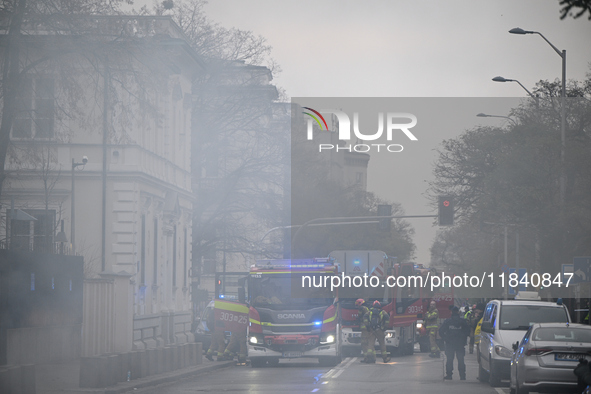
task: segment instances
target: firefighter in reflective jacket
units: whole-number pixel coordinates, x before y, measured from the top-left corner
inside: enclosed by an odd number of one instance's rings
[[[246,330],[232,330],[230,341],[224,352],[224,359],[229,361],[233,360],[237,351],[238,359],[238,364],[245,365],[246,361],[246,354],[247,350],[246,341]]]
[[[364,357],[360,362],[366,362],[368,345],[369,333],[365,325],[364,320],[366,314],[369,313],[369,309],[366,305],[365,300],[360,298],[356,300],[355,304],[358,308],[358,316],[357,318],[360,325],[361,335],[361,352]]]
[[[381,309],[381,305],[379,301],[375,301],[372,307],[365,316],[365,324],[368,329],[369,335],[368,341],[369,339],[366,361],[368,363],[375,363],[376,359],[376,355],[374,347],[376,339],[380,347],[382,357],[384,364],[391,360],[387,352],[385,342],[385,331],[389,324],[389,315]]]
[[[214,308],[210,308],[206,320],[207,327],[211,334],[211,342],[208,350],[205,356],[208,360],[213,361],[213,355],[217,352],[216,356],[218,361],[224,361],[224,355],[223,353],[226,345],[225,342],[224,327],[215,327],[215,315]]]
[[[431,352],[429,356],[431,357],[438,358],[440,357],[440,350],[437,344],[438,324],[438,312],[435,301],[431,301],[430,304],[429,309],[425,315],[425,327],[429,334],[430,344],[430,348]]]

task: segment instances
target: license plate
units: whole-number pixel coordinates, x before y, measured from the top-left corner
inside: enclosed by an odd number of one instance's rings
[[[361,333],[352,333],[352,337],[361,337]]]
[[[283,357],[288,358],[295,358],[302,357],[302,352],[284,352],[283,355]]]
[[[555,356],[555,360],[558,361],[572,361],[577,362],[581,359],[585,359],[587,355],[583,354],[562,353],[556,353]]]

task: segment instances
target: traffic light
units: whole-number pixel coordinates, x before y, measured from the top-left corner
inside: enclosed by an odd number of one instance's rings
[[[391,218],[381,218],[383,219],[379,219],[378,227],[380,231],[390,231],[391,229]],[[377,216],[391,216],[391,210],[392,206],[390,205],[378,205],[377,210]]]
[[[215,297],[218,298],[223,298],[223,282],[221,278],[221,277],[218,276],[215,283]]]
[[[454,208],[453,199],[449,196],[440,196],[438,203],[438,211],[439,225],[443,226],[454,225]]]

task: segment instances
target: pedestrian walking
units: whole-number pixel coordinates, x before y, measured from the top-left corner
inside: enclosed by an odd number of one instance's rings
[[[469,343],[469,354],[473,354],[474,350],[475,340],[475,329],[478,322],[481,319],[484,307],[485,306],[478,304],[474,304],[469,314],[466,314],[465,319],[467,321],[470,328]]]
[[[478,347],[480,335],[480,330],[476,331],[479,323],[482,319],[485,305],[481,303],[475,305],[474,313],[471,317],[469,324],[471,329],[470,344],[469,353],[473,355],[474,346]]]
[[[435,301],[431,301],[429,308],[425,316],[425,327],[429,334],[430,346],[430,350],[431,352],[429,356],[435,358],[440,358],[440,350],[437,344],[438,326],[438,318],[439,316]]]
[[[460,376],[460,380],[466,380],[466,368],[464,360],[465,354],[465,347],[467,340],[467,338],[470,334],[470,328],[467,321],[460,316],[458,308],[454,306],[451,311],[451,318],[447,319],[442,325],[439,331],[445,342],[446,368],[446,375],[444,379],[448,380],[452,380],[454,356],[458,361],[458,371]]]

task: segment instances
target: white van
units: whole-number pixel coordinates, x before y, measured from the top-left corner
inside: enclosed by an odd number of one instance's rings
[[[560,322],[571,322],[570,316],[566,307],[558,303],[538,301],[528,301],[521,299],[514,300],[494,300],[489,302],[486,307],[483,316],[480,341],[478,349],[479,381],[489,381],[490,385],[494,387],[500,385],[502,379],[510,380],[510,364],[513,353],[512,344],[521,340],[528,328],[535,323]]]

